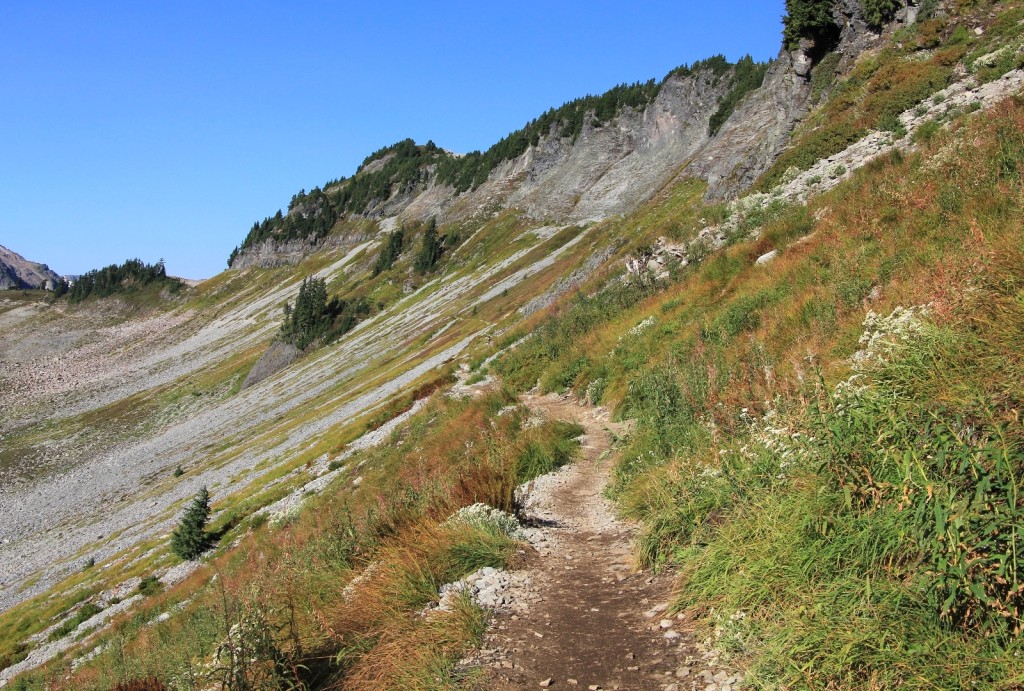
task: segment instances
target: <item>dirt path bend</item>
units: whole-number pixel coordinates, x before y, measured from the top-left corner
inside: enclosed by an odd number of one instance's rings
[[[537,552],[528,556],[524,570],[527,577],[509,594],[513,606],[497,611],[483,645],[473,662],[487,669],[479,688],[507,690],[536,688],[662,690],[707,689],[727,691],[737,687],[740,679],[717,665],[713,654],[695,641],[685,618],[665,615],[673,577],[636,570],[630,547],[635,528],[616,519],[613,507],[603,494],[615,460],[611,446],[613,433],[623,434],[623,425],[610,422],[604,409],[581,406],[571,399],[550,395],[524,397],[524,403],[542,417],[575,421],[585,427],[581,456],[575,463],[535,481],[527,498],[526,514],[536,528],[529,532]]]

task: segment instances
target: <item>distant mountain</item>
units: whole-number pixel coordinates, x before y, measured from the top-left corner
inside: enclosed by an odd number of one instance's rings
[[[52,290],[61,277],[50,269],[47,265],[27,260],[19,254],[0,245],[0,290],[11,289],[31,289],[44,288]]]

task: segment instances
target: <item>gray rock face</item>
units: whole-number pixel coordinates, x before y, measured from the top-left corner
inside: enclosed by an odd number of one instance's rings
[[[693,177],[708,181],[707,200],[730,199],[749,188],[756,178],[771,166],[810,107],[812,57],[814,47],[808,43],[791,52],[782,50],[770,67],[762,87],[746,96],[714,138],[708,135],[708,122],[730,87],[729,74],[717,77],[709,70],[666,79],[654,101],[642,110],[626,109],[610,121],[595,127],[588,116],[576,141],[550,134],[515,159],[503,161],[476,190],[457,195],[450,186],[427,183],[392,192],[390,198],[372,203],[365,216],[387,223],[435,218],[442,222],[462,219],[501,208],[516,208],[535,219],[562,223],[587,222],[629,212],[676,177]],[[883,36],[863,21],[859,0],[839,0],[834,13],[841,32],[838,48],[846,65]],[[311,248],[303,242],[281,243],[268,242],[244,252],[233,266],[271,266],[300,259]],[[900,11],[900,21],[910,21],[909,13]]]
[[[240,389],[245,389],[269,377],[288,366],[301,355],[301,351],[292,344],[274,341],[268,349],[254,365],[242,383]]]
[[[890,23],[883,27],[872,27],[864,20],[861,0],[837,0],[832,14],[841,31],[840,41],[836,49],[841,55],[840,67],[844,71],[850,68],[861,53],[879,45],[884,36],[899,28],[915,23],[919,15],[921,2],[917,0],[904,0]]]
[[[806,115],[810,107],[812,59],[810,55],[814,47],[809,41],[802,41],[798,49],[790,52],[783,49],[769,70],[761,88],[747,96],[713,140],[708,143],[684,170],[682,175],[706,180],[710,184],[705,198],[710,201],[734,198],[747,189],[772,164],[788,143],[793,129]],[[861,53],[878,45],[885,33],[916,19],[916,12],[900,11],[893,23],[881,30],[870,28],[862,16],[861,0],[838,0],[833,11],[841,35],[836,49],[841,55],[841,71],[849,69]],[[918,3],[910,2],[908,6],[913,9]]]
[[[47,265],[26,260],[23,256],[0,245],[0,290],[9,289],[36,289],[42,287],[52,290],[61,277],[50,269]]]
[[[348,233],[340,236],[332,235],[315,244],[305,239],[282,240],[268,239],[240,251],[230,268],[243,269],[252,267],[267,268],[296,264],[311,252],[341,247],[353,247],[370,239],[370,235],[362,233]]]
[[[793,128],[807,113],[810,97],[810,81],[796,72],[793,54],[803,63],[806,59],[801,51],[788,52],[782,51],[769,69],[762,87],[743,100],[712,141],[707,144],[684,170],[682,176],[704,179],[709,183],[706,199],[719,200],[734,197],[747,188],[771,165],[788,142]]]
[[[717,78],[708,70],[692,76],[671,78],[665,82],[655,100],[642,112],[627,109],[612,121],[597,129],[587,123],[576,142],[549,137],[514,161],[506,161],[474,195],[485,199],[500,197],[504,206],[520,208],[535,218],[555,218],[565,221],[579,221],[625,213],[654,194],[678,167],[708,142],[708,122],[729,87],[728,78]]]

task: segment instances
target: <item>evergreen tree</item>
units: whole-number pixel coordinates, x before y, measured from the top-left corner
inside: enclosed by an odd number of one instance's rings
[[[294,306],[286,302],[284,309],[284,319],[281,330],[281,339],[294,345],[301,350],[305,348],[318,338],[324,335],[330,322],[331,318],[328,308],[326,281],[322,278],[308,277],[302,281]]]
[[[903,4],[900,0],[862,0],[862,9],[865,20],[870,26],[879,27],[883,26],[886,22],[892,19]]]
[[[210,513],[210,501],[208,489],[204,486],[198,493],[184,515],[179,525],[172,533],[171,542],[172,551],[183,559],[194,560],[205,550],[209,543],[209,537],[205,530]]]
[[[400,227],[395,231],[391,232],[388,236],[387,243],[378,256],[376,264],[374,268],[373,275],[375,276],[391,268],[402,252],[404,241],[404,227]]]
[[[760,87],[763,83],[768,67],[768,63],[756,63],[749,54],[739,60],[734,66],[730,84],[730,90],[721,100],[717,111],[710,118],[708,131],[709,135],[714,136],[733,113],[736,107],[748,93]]]
[[[90,271],[78,278],[68,293],[69,302],[75,303],[90,297],[105,297],[118,292],[127,292],[153,283],[164,284],[171,288],[181,285],[177,280],[167,276],[163,259],[151,266],[139,259],[130,259],[119,265],[113,264],[102,269]]]
[[[835,0],[786,0],[787,15],[783,18],[785,45],[791,50],[797,47],[801,39],[806,38],[815,41],[817,52],[826,52],[838,36],[838,28],[832,14]]]
[[[421,247],[415,261],[415,270],[422,275],[433,270],[442,253],[442,247],[438,237],[436,220],[432,218],[429,223],[423,237]]]

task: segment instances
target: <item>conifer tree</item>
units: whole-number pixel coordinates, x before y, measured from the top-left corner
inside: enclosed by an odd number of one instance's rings
[[[281,338],[286,342],[292,343],[301,350],[324,334],[330,322],[328,311],[326,282],[324,278],[308,277],[301,284],[294,306],[286,302],[284,309],[284,319],[281,330]]]
[[[835,4],[834,0],[786,0],[787,15],[783,17],[784,33],[784,41],[788,49],[795,49],[799,44],[800,40],[805,38],[820,43],[831,43],[838,31],[838,27],[835,23],[832,13]],[[820,51],[824,46],[816,46]]]
[[[423,237],[423,241],[415,262],[415,269],[418,273],[423,274],[427,273],[433,269],[440,258],[442,250],[441,244],[438,238],[436,220],[432,218],[429,223]]]
[[[402,252],[405,232],[404,227],[400,227],[389,234],[387,243],[378,256],[373,275],[375,276],[391,268]]]
[[[204,486],[197,494],[190,505],[177,528],[173,531],[171,539],[171,547],[173,552],[183,559],[194,560],[205,550],[209,543],[209,537],[205,530],[210,513],[210,501],[208,489]]]

